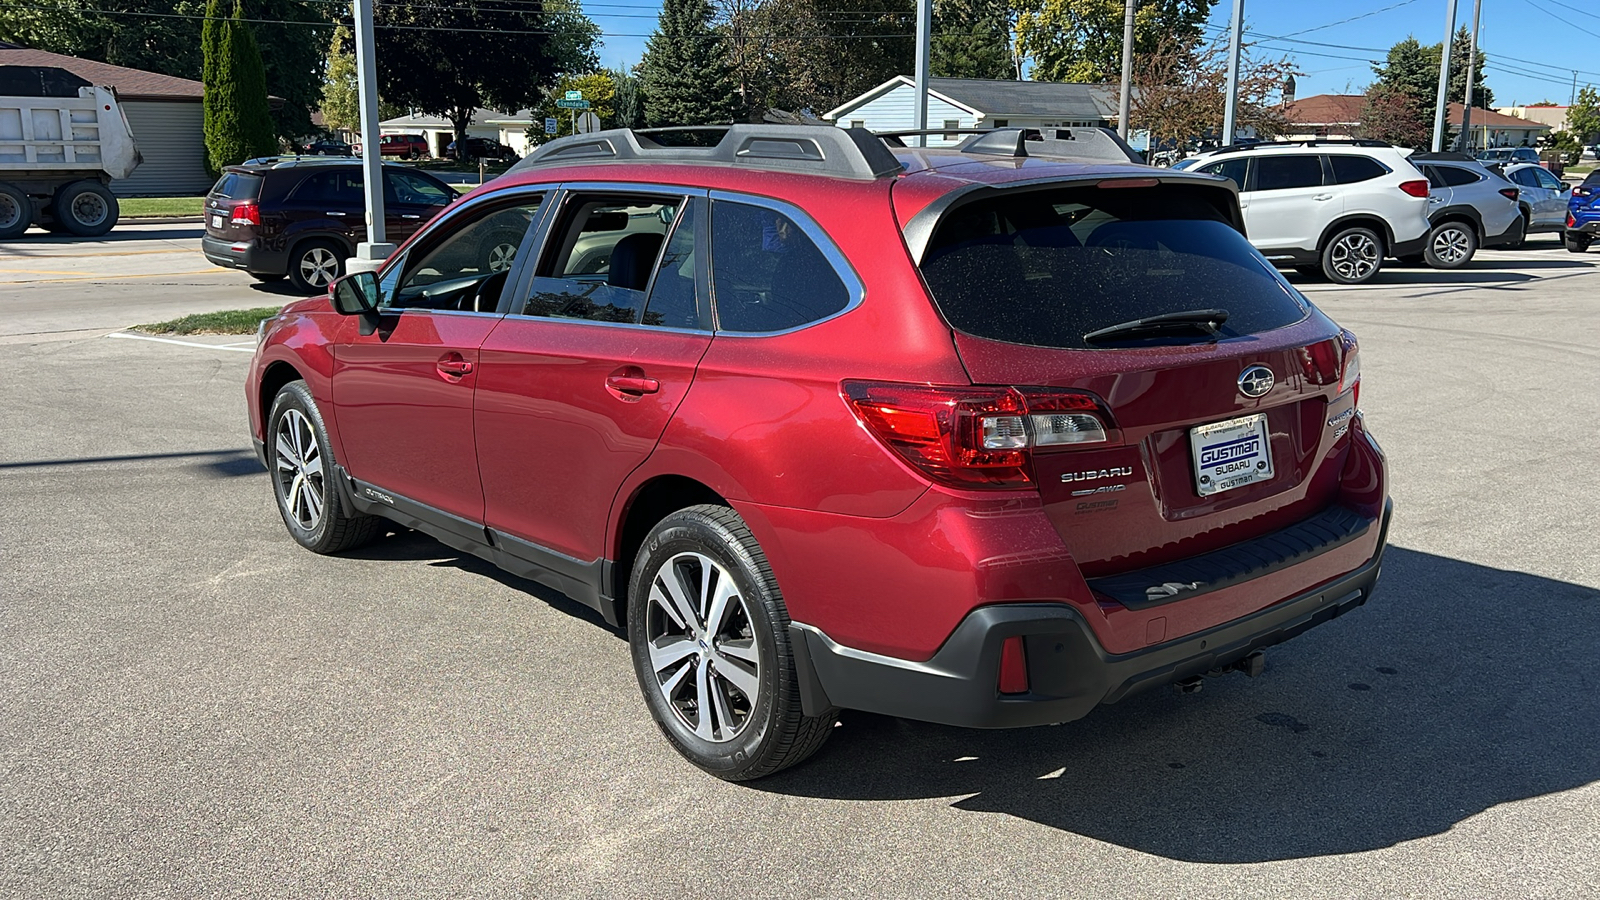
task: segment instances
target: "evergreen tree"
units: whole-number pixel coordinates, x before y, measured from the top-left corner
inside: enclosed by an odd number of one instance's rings
[[[236,86],[236,99],[241,140],[247,154],[244,158],[274,155],[279,149],[275,124],[271,114],[264,61],[250,25],[243,21],[243,5],[240,1],[235,6],[229,34],[229,55]]]
[[[211,79],[205,83],[204,122],[203,132],[209,168],[214,172],[252,157],[276,153],[277,143],[269,111],[264,70],[259,50],[239,7],[236,2],[231,19],[222,19],[218,8],[216,18],[207,20],[207,25],[218,26],[207,41],[203,32],[202,48],[207,55],[202,71]],[[212,7],[220,6],[219,0],[213,0]]]
[[[639,69],[646,101],[644,118],[651,127],[720,124],[731,121],[735,102],[733,78],[721,35],[711,27],[712,10],[706,0],[664,0],[656,32],[649,39]]]
[[[221,0],[208,0],[201,32],[203,101],[203,138],[207,149],[206,164],[209,173],[214,177],[219,173],[214,136],[220,134],[223,103],[220,96],[221,78],[226,58],[225,41],[228,24],[222,11]]]
[[[607,71],[615,87],[615,123],[617,127],[634,128],[645,128],[645,104],[640,79],[625,69],[619,68]]]
[[[935,0],[930,66],[933,75],[941,77],[983,79],[1016,79],[1017,71],[1010,43],[1010,12],[1007,0]]]

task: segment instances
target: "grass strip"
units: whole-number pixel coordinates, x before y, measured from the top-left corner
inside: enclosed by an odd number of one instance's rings
[[[198,216],[202,214],[204,197],[170,197],[166,198],[119,198],[120,215],[124,217],[171,217]]]
[[[260,320],[274,316],[279,312],[280,307],[265,307],[261,308],[194,314],[161,323],[135,326],[130,330],[153,334],[187,335],[198,334],[252,334],[256,332]]]

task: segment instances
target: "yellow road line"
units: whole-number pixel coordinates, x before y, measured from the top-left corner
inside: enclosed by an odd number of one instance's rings
[[[193,248],[172,248],[168,249],[129,251],[90,252],[62,253],[30,253],[20,259],[61,258],[90,258],[145,255],[183,253],[193,253],[198,251]]]
[[[75,278],[47,279],[24,281],[0,282],[0,284],[13,284],[17,285],[80,282],[92,282],[147,278],[170,277],[180,277],[203,274],[220,274],[235,271],[218,267],[214,267],[204,270],[198,270],[187,272],[169,272],[141,274],[119,275],[87,276]]]

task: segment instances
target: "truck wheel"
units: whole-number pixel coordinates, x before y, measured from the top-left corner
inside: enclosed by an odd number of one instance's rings
[[[57,190],[52,203],[52,213],[58,222],[71,234],[86,237],[97,237],[109,232],[116,223],[120,213],[119,205],[114,195],[103,185],[97,182],[85,180],[71,183]]]
[[[0,183],[0,240],[15,238],[22,235],[28,228],[32,218],[32,203],[22,190],[9,184]]]

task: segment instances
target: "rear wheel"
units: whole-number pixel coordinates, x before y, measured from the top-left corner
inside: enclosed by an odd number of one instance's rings
[[[1368,281],[1380,271],[1384,254],[1382,239],[1371,229],[1359,226],[1344,229],[1336,233],[1324,247],[1321,257],[1321,269],[1324,275],[1334,282],[1344,284],[1359,284]]]
[[[306,383],[293,380],[278,391],[268,416],[266,434],[267,462],[279,511],[292,537],[305,548],[323,554],[341,552],[367,542],[377,535],[382,520],[347,508],[344,497],[335,482],[335,462],[323,420]]]
[[[787,611],[766,557],[741,518],[729,508],[703,504],[673,513],[653,528],[638,556],[629,587],[628,634],[634,667],[649,710],[669,742],[689,761],[721,779],[739,781],[762,777],[801,762],[815,752],[830,734],[837,715],[806,716],[802,710]]]
[[[120,213],[118,202],[113,194],[103,185],[97,182],[85,180],[71,183],[59,189],[52,200],[51,211],[57,221],[67,231],[77,236],[92,237],[104,235],[115,225]]]
[[[1563,235],[1563,245],[1569,252],[1578,253],[1587,252],[1593,239],[1587,235],[1568,233]]]
[[[1428,264],[1437,269],[1453,269],[1462,267],[1473,258],[1478,245],[1476,231],[1471,224],[1457,221],[1448,221],[1440,224],[1431,231],[1427,240],[1425,255]]]
[[[332,242],[323,240],[311,240],[297,245],[290,255],[288,277],[297,289],[308,294],[315,294],[327,289],[329,284],[344,273],[344,256],[341,248]]]
[[[32,203],[22,190],[9,184],[0,183],[0,240],[14,238],[23,234],[30,225],[32,217]]]

